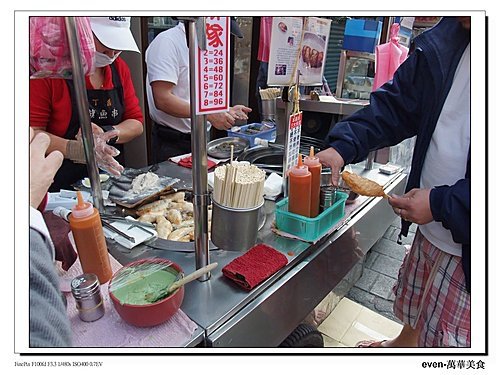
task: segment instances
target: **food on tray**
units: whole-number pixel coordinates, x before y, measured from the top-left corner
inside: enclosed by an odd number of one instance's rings
[[[169,208],[172,202],[184,202],[185,194],[184,192],[178,192],[170,194],[160,197],[159,200],[146,204],[142,206],[137,210],[137,214],[140,216],[150,212],[161,212]]]
[[[187,242],[189,241],[190,233],[193,232],[194,234],[194,227],[183,227],[173,231],[168,237],[169,240],[176,241]]]
[[[193,207],[193,203],[185,201],[185,192],[176,192],[165,196],[161,196],[159,200],[141,206],[136,212],[139,221],[155,224],[156,229],[159,238],[175,241],[188,242],[194,240],[194,230]],[[209,206],[208,215],[208,225],[209,231],[211,224],[211,209]]]
[[[131,189],[133,193],[139,194],[145,191],[152,189],[157,188],[159,184],[159,176],[152,172],[148,172],[139,175],[132,180]]]
[[[214,147],[214,151],[218,152],[219,153],[226,153],[231,151],[231,146],[233,146],[234,147],[233,152],[239,152],[244,150],[245,146],[244,144],[237,142],[230,141],[226,141]]]
[[[134,208],[147,200],[165,193],[171,189],[172,185],[179,181],[179,179],[166,176],[158,176],[150,171],[146,172],[140,170],[129,168],[125,168],[124,172],[118,177],[111,176],[106,185],[109,191],[109,198],[115,203],[128,208]]]
[[[158,235],[158,237],[162,238],[166,238],[170,235],[173,230],[173,226],[171,222],[167,220],[164,216],[160,215],[158,216],[157,217],[157,223],[156,228]]]
[[[249,126],[241,132],[241,133],[249,135],[254,135],[270,129],[268,127],[252,125]]]
[[[182,215],[180,211],[176,209],[169,209],[166,213],[166,218],[173,224],[179,225],[182,221]]]
[[[382,186],[375,182],[371,180],[349,172],[344,170],[341,175],[343,179],[350,189],[354,192],[361,195],[368,196],[380,196],[385,198],[389,198],[387,194],[384,191]]]

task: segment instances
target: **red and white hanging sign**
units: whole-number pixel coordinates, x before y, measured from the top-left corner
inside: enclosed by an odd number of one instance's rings
[[[200,50],[200,48],[196,48],[196,102],[196,114],[206,114],[227,111],[229,110],[229,62],[230,55],[229,46],[230,24],[230,17],[206,17],[206,50]]]
[[[288,134],[286,146],[285,171],[287,171],[298,163],[298,159],[300,150],[300,142],[302,119],[302,112],[300,112],[290,115],[288,127]]]

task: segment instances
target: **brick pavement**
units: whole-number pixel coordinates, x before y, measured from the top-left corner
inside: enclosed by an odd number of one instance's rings
[[[382,315],[399,323],[401,323],[399,319],[394,316],[392,309],[394,298],[392,288],[397,279],[398,271],[404,257],[406,249],[404,245],[411,245],[415,234],[416,225],[411,226],[408,236],[403,239],[403,245],[397,244],[397,237],[399,233],[401,224],[399,217],[396,217],[381,239],[371,248],[367,254],[362,276],[350,290],[346,297]]]

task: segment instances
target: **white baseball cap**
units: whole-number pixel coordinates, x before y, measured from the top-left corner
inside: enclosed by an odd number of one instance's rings
[[[139,49],[130,30],[130,17],[114,16],[109,17],[89,17],[92,31],[98,40],[105,46],[114,50],[139,52]]]

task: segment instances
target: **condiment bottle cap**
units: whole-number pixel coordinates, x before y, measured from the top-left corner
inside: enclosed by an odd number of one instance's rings
[[[78,218],[83,218],[92,215],[93,211],[93,205],[89,202],[85,202],[82,195],[80,191],[77,191],[77,198],[78,202],[73,208],[71,213],[73,217]]]
[[[309,170],[308,166],[303,164],[302,160],[302,156],[303,155],[299,154],[298,162],[296,166],[293,167],[290,171],[290,173],[299,176],[304,176],[310,173]]]
[[[310,154],[304,158],[304,164],[309,165],[311,166],[320,164],[319,158],[315,156],[314,150],[314,146],[311,146],[310,149]]]

